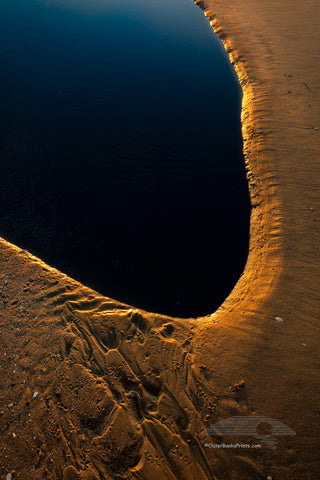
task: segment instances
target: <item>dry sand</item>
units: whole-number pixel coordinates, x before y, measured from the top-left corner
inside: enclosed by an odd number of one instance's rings
[[[1,240],[0,273],[1,390],[0,405],[0,478],[41,479],[83,479],[195,480],[214,479],[219,480],[266,479],[268,475],[274,480],[316,480],[320,478],[319,322],[320,258],[319,252],[320,212],[319,180],[320,176],[319,148],[320,122],[319,41],[320,13],[318,0],[206,0],[201,4],[229,51],[238,73],[244,92],[242,120],[245,150],[253,208],[249,259],[244,273],[231,295],[217,312],[203,319],[179,320],[140,311],[101,296],[53,269],[18,248]],[[206,427],[234,415],[266,416],[295,430],[295,435],[276,436],[278,443],[273,450],[255,436],[211,437],[204,434]],[[261,443],[260,449],[209,449],[204,443]],[[260,430],[263,435],[271,430]]]

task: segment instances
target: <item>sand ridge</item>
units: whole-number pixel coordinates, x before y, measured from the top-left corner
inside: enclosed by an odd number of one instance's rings
[[[319,314],[320,258],[318,249],[320,233],[319,160],[319,118],[318,35],[320,19],[318,2],[314,0],[301,4],[294,0],[275,1],[205,0],[201,5],[217,33],[223,40],[237,71],[244,93],[242,114],[244,145],[252,205],[250,252],[245,271],[232,293],[218,311],[200,319],[181,320],[145,312],[101,296],[3,240],[0,245],[0,303],[1,368],[0,427],[1,433],[0,464],[3,477],[13,472],[12,478],[57,479],[231,479],[319,479]],[[297,435],[278,438],[277,448],[213,450],[204,445],[213,440],[205,434],[206,427],[234,415],[266,416],[288,425]]]
[[[138,311],[130,307],[102,297],[24,252],[2,241],[1,259],[10,263],[9,270],[1,277],[2,313],[1,317],[2,347],[1,373],[2,377],[1,423],[2,433],[1,459],[3,472],[15,472],[16,478],[84,478],[149,478],[210,478],[211,470],[200,438],[205,432],[204,417],[213,413],[215,400],[209,400],[205,368],[191,360],[190,347],[195,326],[190,321],[187,327],[180,321]],[[19,278],[12,272],[11,251],[15,251],[14,269],[20,272]]]

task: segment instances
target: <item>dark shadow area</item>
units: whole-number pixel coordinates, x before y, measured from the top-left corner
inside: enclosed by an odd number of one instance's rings
[[[153,24],[147,13],[117,10],[91,15],[40,2],[4,0],[0,7],[1,101],[0,134],[1,169],[0,188],[0,235],[103,294],[150,311],[184,317],[204,315],[213,312],[231,291],[243,270],[248,254],[250,205],[242,151],[240,116],[241,92],[234,73],[222,46],[211,30],[201,11],[190,2],[179,1],[170,8],[179,10],[179,15],[183,20],[176,31],[169,26]]]

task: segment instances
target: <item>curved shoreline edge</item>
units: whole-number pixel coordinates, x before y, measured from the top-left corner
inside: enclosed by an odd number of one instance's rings
[[[244,274],[218,311],[201,319],[180,320],[141,311],[99,295],[45,264],[28,253],[4,241],[0,242],[0,342],[3,359],[0,365],[3,386],[0,422],[1,437],[6,450],[0,458],[0,464],[4,472],[14,472],[17,479],[32,475],[34,479],[111,479],[118,475],[125,479],[151,480],[168,479],[196,480],[228,478],[238,479],[275,477],[283,480],[307,474],[311,480],[318,479],[320,442],[318,433],[320,364],[318,344],[320,309],[320,257],[317,251],[320,239],[319,152],[320,85],[317,73],[317,47],[320,16],[317,0],[301,5],[296,1],[254,0],[204,0],[201,5],[217,34],[223,41],[237,72],[244,93],[242,109],[243,140],[252,205],[250,253]],[[221,418],[247,414],[269,417],[286,424],[295,431],[296,436],[279,438],[275,452],[265,447],[258,455],[248,450],[232,453],[227,450],[214,451],[203,446],[205,429]]]

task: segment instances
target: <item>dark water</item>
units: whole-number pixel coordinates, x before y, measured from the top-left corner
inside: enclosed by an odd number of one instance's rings
[[[243,269],[247,257],[250,207],[244,169],[240,128],[241,91],[222,46],[213,33],[201,10],[190,0],[120,0],[1,0],[0,9],[0,134],[1,168],[0,191],[0,235],[30,251],[57,268],[106,295],[147,310],[181,316],[195,316],[213,312],[231,291]]]

